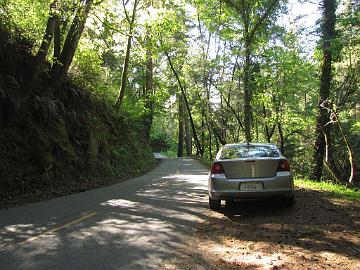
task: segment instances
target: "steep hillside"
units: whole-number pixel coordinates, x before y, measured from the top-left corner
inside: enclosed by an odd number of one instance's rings
[[[141,124],[124,113],[117,113],[109,104],[93,96],[89,92],[78,85],[75,78],[69,79],[66,85],[54,93],[49,93],[46,88],[47,73],[43,72],[32,96],[25,102],[20,90],[28,69],[31,64],[32,43],[19,35],[9,34],[7,30],[1,29],[0,34],[0,208],[4,208],[30,201],[35,201],[80,191],[117,182],[142,173],[154,166],[155,160],[147,143],[144,139]]]

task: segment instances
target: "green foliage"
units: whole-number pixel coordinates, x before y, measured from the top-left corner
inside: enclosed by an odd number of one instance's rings
[[[329,193],[330,197],[337,198],[346,199],[352,201],[360,201],[360,192],[358,189],[354,188],[355,189],[345,187],[342,185],[334,184],[330,182],[316,182],[305,179],[295,179],[295,186],[302,188],[309,189],[317,190],[323,192]]]
[[[150,139],[150,143],[153,148],[155,152],[163,151],[167,151],[167,150],[176,152],[177,147],[176,132],[177,126],[177,122],[172,121],[170,118],[166,119],[166,113],[155,117],[153,121]]]
[[[166,157],[172,158],[176,158],[177,156],[177,152],[173,150],[166,150],[168,151],[163,151],[160,153]]]
[[[96,86],[106,79],[108,71],[102,67],[102,62],[98,55],[97,51],[89,49],[83,49],[78,51],[75,63],[75,67],[73,70],[75,76],[85,81],[90,85]]]
[[[359,135],[360,135],[360,121],[357,121],[353,123],[350,129],[351,134],[352,133],[355,133]]]
[[[209,168],[210,171],[210,168],[213,162],[212,160],[204,159],[200,159],[200,162],[205,166]]]
[[[1,26],[0,31],[0,130],[0,191],[1,203],[11,197],[46,192],[61,194],[62,187],[67,187],[72,190],[83,189],[82,182],[91,182],[88,177],[113,177],[113,179],[124,179],[141,174],[156,164],[147,141],[143,139],[143,125],[137,116],[128,112],[116,112],[112,106],[117,93],[117,87],[110,67],[105,62],[102,54],[103,48],[96,48],[88,36],[82,40],[70,72],[70,78],[65,85],[56,92],[48,93],[47,85],[48,71],[52,61],[45,63],[42,69],[41,78],[34,86],[35,91],[25,104],[20,98],[22,84],[33,61],[31,53],[37,51],[37,45],[42,38],[47,18],[50,1],[16,1],[9,1],[0,7]],[[97,187],[95,181],[84,188]],[[21,34],[23,30],[27,32],[26,38]],[[29,9],[28,17],[22,15]],[[27,40],[35,40],[35,45]],[[62,38],[66,37],[64,32]]]
[[[24,0],[20,1],[16,0],[6,0],[0,7],[0,14],[1,20],[13,26],[13,31],[21,31],[26,38],[38,41],[42,38],[48,15],[48,8],[50,4],[50,0],[37,1],[29,0]]]
[[[72,64],[66,89],[46,96],[44,86],[53,61],[52,46],[47,58],[48,62],[43,65],[40,79],[30,103],[31,113],[26,118],[34,133],[39,135],[39,146],[45,154],[38,157],[48,168],[47,163],[58,172],[74,163],[73,171],[85,172],[85,168],[90,164],[94,175],[122,176],[124,167],[135,173],[139,168],[148,167],[153,163],[144,135],[145,124],[148,119],[152,123],[149,141],[153,148],[173,156],[177,149],[179,117],[177,95],[179,91],[178,83],[169,65],[165,52],[169,55],[184,87],[192,116],[204,153],[203,159],[211,161],[222,143],[244,141],[244,97],[245,37],[245,22],[241,11],[246,11],[249,16],[249,27],[253,28],[271,1],[205,1],[201,0],[183,1],[146,1],[138,7],[132,40],[132,46],[124,101],[119,112],[113,108],[118,96],[128,35],[128,24],[121,1],[107,0],[93,7]],[[256,141],[270,141],[284,147],[284,154],[290,158],[293,171],[299,176],[307,176],[311,165],[313,138],[319,87],[319,68],[322,62],[320,51],[316,51],[314,56],[308,56],[308,44],[301,44],[297,29],[284,28],[277,24],[276,18],[287,9],[284,1],[279,1],[279,5],[272,11],[266,23],[260,25],[251,45],[250,64],[250,90],[252,101],[252,133]],[[0,100],[6,109],[6,114],[0,109],[0,122],[15,121],[21,111],[18,94],[30,60],[30,52],[36,53],[45,31],[51,0],[8,0],[0,2],[0,29],[7,29],[1,35],[9,46],[0,46],[1,68],[9,74],[0,74]],[[360,57],[358,17],[359,5],[347,5],[339,13],[337,27],[338,36],[333,45],[338,54],[333,68],[334,78],[331,99],[337,107],[357,160],[360,147],[359,141],[359,61]],[[61,16],[61,39],[63,43],[73,18],[75,8],[79,1],[68,0],[62,1],[58,11]],[[333,137],[334,152],[339,159],[338,163],[344,171],[348,172],[347,154],[339,133],[335,127]],[[146,94],[146,79],[147,60],[150,55],[153,64],[152,91]],[[128,1],[125,7],[130,14],[133,2]],[[46,129],[50,129],[55,134],[46,134]],[[24,175],[33,169],[26,168]],[[21,162],[27,162],[28,157],[24,157]],[[20,145],[16,153],[22,153]],[[55,151],[58,156],[48,155]],[[17,138],[16,144],[21,145]]]

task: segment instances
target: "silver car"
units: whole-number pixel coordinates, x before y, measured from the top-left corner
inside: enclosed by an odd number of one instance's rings
[[[216,158],[211,167],[208,182],[209,205],[212,210],[218,210],[221,206],[221,200],[225,200],[227,204],[231,204],[234,200],[247,199],[257,199],[279,197],[283,199],[286,206],[292,206],[294,203],[294,186],[293,179],[288,160],[283,156],[278,148],[274,144],[260,143],[240,143],[238,144],[227,144],[217,153]]]

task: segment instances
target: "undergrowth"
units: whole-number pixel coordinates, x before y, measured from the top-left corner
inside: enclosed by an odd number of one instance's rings
[[[11,206],[15,201],[22,201],[26,197],[31,195],[31,201],[63,195],[117,182],[139,175],[152,168],[156,162],[147,141],[144,137],[144,129],[140,120],[124,111],[116,111],[107,100],[96,94],[77,78],[73,77],[60,89],[54,93],[47,93],[47,70],[43,71],[31,97],[25,103],[22,98],[22,87],[26,73],[31,65],[32,58],[31,51],[32,44],[20,35],[13,36],[0,24],[0,204],[0,208]]]

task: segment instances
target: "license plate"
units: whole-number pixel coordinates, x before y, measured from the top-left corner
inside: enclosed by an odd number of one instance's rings
[[[261,182],[248,182],[246,183],[241,183],[240,188],[240,190],[247,191],[254,191],[263,190],[263,187]]]

